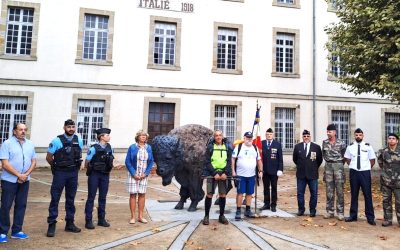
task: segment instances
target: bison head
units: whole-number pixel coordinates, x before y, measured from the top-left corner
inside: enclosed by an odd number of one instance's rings
[[[174,175],[175,171],[182,169],[183,165],[183,157],[184,153],[183,151],[183,147],[180,141],[177,137],[173,136],[160,135],[155,137],[152,142],[152,144],[154,159],[157,165],[157,174],[162,177],[162,184],[165,186],[170,184]]]

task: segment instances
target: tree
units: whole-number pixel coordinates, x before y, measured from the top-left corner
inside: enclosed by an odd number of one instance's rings
[[[341,72],[346,72],[339,75],[337,79],[344,89],[356,94],[367,93],[374,93],[391,100],[400,104],[400,0],[336,0],[337,6],[337,14],[339,22],[326,26],[325,30],[330,38],[326,46],[330,53],[330,62],[335,66],[339,67]]]

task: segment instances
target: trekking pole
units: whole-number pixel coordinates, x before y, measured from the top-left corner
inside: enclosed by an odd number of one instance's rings
[[[256,177],[255,184],[255,211],[254,213],[256,216],[257,212],[257,187],[258,177],[256,173],[255,179]]]

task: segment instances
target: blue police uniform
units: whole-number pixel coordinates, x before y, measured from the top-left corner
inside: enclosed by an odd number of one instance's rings
[[[49,215],[46,221],[50,224],[55,223],[58,216],[58,205],[64,188],[65,186],[65,206],[66,214],[65,221],[72,224],[74,220],[75,210],[74,200],[76,195],[78,184],[78,174],[81,162],[81,153],[83,146],[83,141],[79,136],[75,135],[69,137],[65,134],[64,134],[54,138],[50,144],[47,152],[54,155],[54,159],[52,168],[53,174],[53,179],[50,192],[51,196],[51,201],[49,207]],[[64,157],[69,151],[74,152],[73,158],[74,164],[69,164],[70,159]]]
[[[96,195],[97,189],[99,190],[98,205],[98,218],[99,222],[104,221],[105,219],[106,196],[107,196],[109,185],[109,174],[113,166],[113,150],[108,143],[104,145],[98,143],[91,147],[87,154],[86,160],[90,162],[87,172],[88,178],[88,196],[85,207],[85,218],[87,222],[92,220],[92,216],[94,201]]]

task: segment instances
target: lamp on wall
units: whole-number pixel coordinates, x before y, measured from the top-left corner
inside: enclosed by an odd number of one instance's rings
[[[165,92],[160,92],[160,96],[161,98],[165,97]]]

